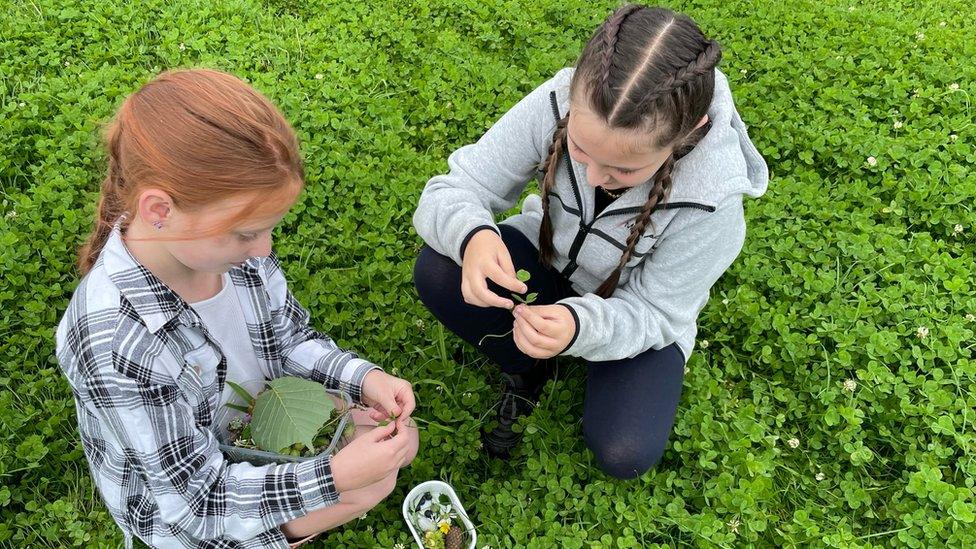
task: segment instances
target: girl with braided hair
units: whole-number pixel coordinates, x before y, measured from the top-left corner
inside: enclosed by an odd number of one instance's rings
[[[663,455],[680,396],[685,364],[695,344],[697,316],[708,300],[710,289],[740,252],[745,234],[743,196],[760,197],[768,185],[768,171],[735,108],[726,78],[716,67],[722,52],[689,17],[662,8],[628,5],[617,10],[593,33],[574,67],[562,70],[508,111],[478,142],[458,149],[448,158],[450,173],[433,177],[423,191],[413,223],[426,244],[415,265],[415,283],[422,301],[441,322],[500,366],[505,382],[496,425],[483,433],[487,452],[507,457],[521,437],[511,429],[518,417],[529,412],[551,370],[550,359],[560,354],[581,357],[588,363],[582,434],[600,467],[613,477],[634,478],[656,465]],[[513,207],[534,174],[540,179],[541,194],[526,197],[520,213],[496,224],[495,216]],[[536,305],[515,304],[511,294],[537,293]],[[519,268],[531,272],[530,287],[516,277]],[[512,329],[511,336],[483,338]]]

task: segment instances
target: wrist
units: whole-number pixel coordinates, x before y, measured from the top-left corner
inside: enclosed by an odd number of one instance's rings
[[[476,227],[469,232],[462,241],[460,248],[460,256],[463,262],[467,250],[474,238],[487,230],[497,235],[495,228],[489,225],[482,225],[477,227]]]
[[[570,326],[572,334],[567,344],[557,355],[561,355],[571,348],[578,338],[580,331],[580,320],[578,315],[574,308],[568,304],[559,302],[561,303],[556,303],[566,308],[569,312],[572,319]]]

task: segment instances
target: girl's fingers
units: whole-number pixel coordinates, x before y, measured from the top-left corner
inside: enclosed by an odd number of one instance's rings
[[[371,441],[376,442],[381,442],[392,434],[393,434],[396,427],[396,422],[391,422],[386,425],[379,425],[367,433]]]
[[[504,274],[518,282],[519,286],[515,291],[518,293],[526,293],[528,289],[525,283],[519,281],[516,275],[516,270],[507,249],[500,251],[497,257],[499,267],[500,267]]]
[[[524,293],[527,288],[523,282],[519,281],[514,272],[510,273],[506,273],[501,266],[496,264],[485,270],[488,277],[497,284],[515,293]]]
[[[518,348],[527,355],[533,358],[547,358],[552,355],[534,345],[524,336],[524,330],[520,328],[517,323],[513,333],[513,338]]]
[[[557,323],[545,317],[537,311],[537,307],[527,306],[521,306],[516,309],[515,314],[517,317],[523,319],[538,332],[547,336],[553,336],[558,327]]]
[[[401,412],[400,417],[409,417],[416,407],[416,403],[415,396],[410,385],[409,384],[405,384],[398,393],[398,400],[401,405]]]
[[[466,279],[462,280],[461,291],[463,298],[465,302],[471,305],[480,306],[484,306],[476,301],[478,301],[473,292],[469,283],[468,283]]]
[[[522,318],[517,318],[515,324],[521,331],[524,338],[536,348],[547,351],[555,347],[556,343],[554,339],[539,332]]]
[[[497,307],[510,309],[515,305],[511,300],[500,297],[489,289],[487,285],[487,279],[479,276],[477,281],[472,284],[472,293],[475,300],[472,304],[483,307]]]

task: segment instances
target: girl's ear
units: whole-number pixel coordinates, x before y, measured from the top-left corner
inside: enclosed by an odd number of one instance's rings
[[[705,125],[709,121],[709,117],[708,114],[705,114],[692,131],[693,131]]]
[[[170,220],[173,209],[173,202],[170,196],[165,192],[159,189],[150,188],[142,192],[139,197],[137,208],[139,217],[145,222],[150,225],[160,227]]]

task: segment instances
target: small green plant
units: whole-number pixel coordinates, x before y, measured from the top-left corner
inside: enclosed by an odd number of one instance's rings
[[[265,389],[254,397],[240,385],[228,380],[228,385],[245,401],[245,405],[227,403],[226,406],[245,414],[231,421],[228,426],[234,446],[273,452],[291,456],[309,456],[316,455],[327,449],[338,434],[337,430],[346,411],[338,406],[322,384],[296,377],[283,377],[269,381]],[[355,423],[346,422],[342,436],[352,436],[355,431]]]
[[[512,292],[511,295],[514,300],[527,305],[535,302],[538,296],[537,292],[528,293],[524,298],[519,294]],[[528,282],[532,275],[527,271],[521,268],[516,274],[517,278],[522,282]],[[479,346],[483,344],[484,340],[490,337],[504,337],[512,333],[513,329],[503,334],[486,334],[479,342]]]

